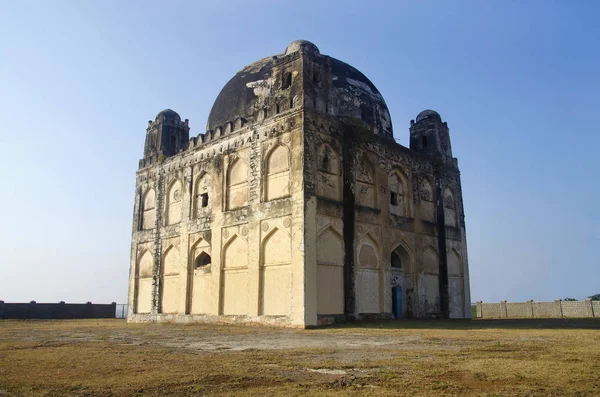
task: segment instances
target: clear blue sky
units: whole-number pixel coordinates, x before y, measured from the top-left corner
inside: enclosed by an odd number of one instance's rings
[[[436,109],[449,124],[454,154],[461,167],[468,239],[472,300],[547,300],[571,296],[579,299],[600,292],[600,177],[600,112],[600,4],[596,1],[362,1],[172,2],[134,1],[0,1],[0,201],[2,208],[0,239],[0,298],[9,301],[126,301],[135,178],[138,160],[142,154],[147,121],[167,107],[190,119],[193,135],[204,131],[210,107],[223,85],[243,66],[263,57],[282,52],[291,41],[304,38],[315,43],[323,53],[344,60],[366,74],[381,91],[390,109],[396,137],[407,146],[409,121],[425,108]]]

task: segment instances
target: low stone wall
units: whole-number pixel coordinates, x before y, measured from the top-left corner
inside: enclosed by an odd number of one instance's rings
[[[600,301],[593,301],[587,299],[583,301],[566,301],[556,300],[553,302],[535,302],[531,301],[523,302],[512,302],[502,301],[498,303],[484,303],[480,301],[476,302],[476,308],[477,318],[489,319],[492,318],[586,318],[595,317],[600,318]]]
[[[61,302],[59,303],[38,303],[34,301],[27,303],[6,303],[0,300],[0,319],[71,319],[94,318],[115,318],[116,314],[116,303],[106,304],[93,304],[90,302],[83,304],[77,304]]]

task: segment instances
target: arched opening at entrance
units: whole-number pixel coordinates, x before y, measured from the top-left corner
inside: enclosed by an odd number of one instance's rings
[[[409,301],[410,296],[406,294],[405,277],[405,272],[410,271],[411,265],[411,257],[406,248],[400,243],[390,254],[391,273],[392,281],[391,285],[392,307],[392,312],[396,318],[410,317],[410,312],[412,308],[412,302]],[[404,295],[406,295],[407,301],[403,302]]]

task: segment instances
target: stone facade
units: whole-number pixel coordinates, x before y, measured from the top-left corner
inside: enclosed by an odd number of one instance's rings
[[[239,72],[224,86],[210,113],[206,132],[190,139],[188,122],[170,109],[162,112],[148,125],[143,159],[137,172],[129,288],[129,321],[248,321],[298,327],[316,326],[342,320],[381,317],[469,317],[470,298],[463,202],[457,159],[452,157],[448,126],[435,111],[425,110],[410,125],[410,149],[394,142],[390,115],[380,92],[361,72],[343,62],[321,54],[313,43],[298,41],[289,45],[284,54],[262,59]]]

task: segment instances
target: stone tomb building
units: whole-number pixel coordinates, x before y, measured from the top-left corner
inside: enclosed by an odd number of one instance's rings
[[[469,317],[470,298],[463,202],[457,159],[452,157],[448,126],[435,111],[423,110],[410,125],[410,149],[395,142],[389,111],[378,89],[359,71],[346,63],[322,54],[310,41],[292,42],[283,54],[264,58],[242,69],[223,87],[210,112],[206,133],[189,138],[189,123],[172,110],[164,110],[148,123],[143,157],[137,170],[129,287],[129,321],[251,321],[298,327],[307,327],[351,319],[390,317],[401,310],[403,317]]]

